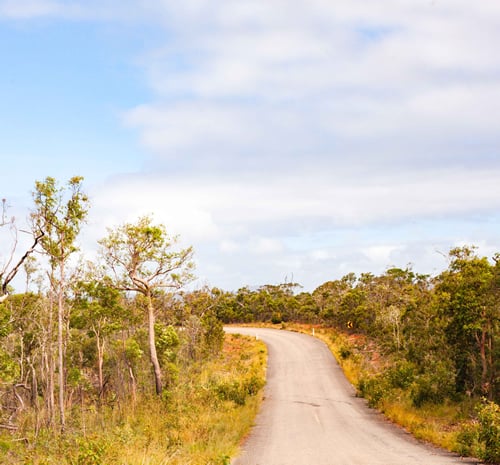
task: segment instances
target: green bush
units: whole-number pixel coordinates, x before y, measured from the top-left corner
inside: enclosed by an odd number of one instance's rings
[[[477,408],[477,411],[479,423],[479,438],[484,444],[484,452],[481,458],[490,463],[500,463],[500,406],[493,402],[484,400]]]
[[[403,389],[407,389],[413,382],[415,378],[415,368],[413,364],[409,362],[399,362],[394,366],[386,371],[385,376],[389,383],[391,387],[396,388]]]
[[[481,450],[479,439],[479,426],[476,422],[475,424],[465,425],[462,429],[457,435],[456,440],[457,446],[455,450],[458,453],[462,456],[478,456],[482,455]]]
[[[231,401],[238,405],[244,405],[248,396],[255,396],[264,385],[265,384],[264,380],[257,375],[253,374],[242,381],[233,380],[229,381],[219,381],[214,384],[214,389],[219,399]]]
[[[451,398],[455,392],[455,381],[453,373],[448,364],[444,362],[435,361],[427,367],[426,371],[415,376],[415,379],[411,386],[410,395],[412,401],[415,406],[419,407],[426,403],[436,404],[443,403],[447,398]]]
[[[377,407],[383,398],[388,395],[389,391],[386,381],[383,376],[380,375],[368,378],[363,378],[359,381],[358,386],[359,394],[367,400],[370,407]]]
[[[344,360],[348,358],[352,355],[352,351],[349,347],[345,346],[341,346],[339,350],[339,355],[342,360]]]
[[[95,439],[85,438],[87,439],[82,439],[79,445],[78,452],[76,459],[71,461],[71,465],[104,465],[105,454],[107,449],[107,445],[103,439]]]

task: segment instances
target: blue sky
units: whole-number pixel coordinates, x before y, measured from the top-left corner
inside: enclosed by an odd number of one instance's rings
[[[82,249],[91,255],[108,228],[150,212],[196,251],[198,283],[230,289],[294,279],[308,290],[351,271],[382,273],[387,267],[412,265],[416,271],[433,274],[447,267],[443,254],[456,245],[475,244],[487,257],[500,250],[500,55],[500,3],[483,1],[480,8],[464,0],[342,0],[334,3],[322,0],[222,0],[146,1],[86,0],[0,0],[0,158],[2,165],[0,195],[7,198],[20,223],[27,214],[35,180],[52,175],[62,182],[74,175],[83,175],[93,203],[90,218],[82,237]]]

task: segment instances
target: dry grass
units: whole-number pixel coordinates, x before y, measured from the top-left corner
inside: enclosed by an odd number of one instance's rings
[[[49,433],[40,435],[36,441],[31,435],[25,443],[3,433],[0,437],[0,463],[33,465],[226,465],[238,451],[240,443],[251,428],[261,401],[261,392],[245,393],[244,388],[248,386],[249,375],[260,381],[259,387],[264,383],[266,360],[265,346],[262,342],[235,335],[227,335],[222,355],[215,360],[181,370],[179,383],[164,399],[152,398],[141,398],[133,409],[131,405],[96,412],[87,412],[80,418],[74,419],[74,423],[85,424],[85,431],[75,429],[62,438]],[[239,386],[237,402],[224,398],[221,386]]]

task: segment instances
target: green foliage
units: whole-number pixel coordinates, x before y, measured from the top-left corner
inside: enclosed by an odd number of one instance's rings
[[[203,329],[202,344],[202,351],[205,356],[212,356],[220,353],[225,336],[222,322],[217,318],[214,312],[210,311],[205,313],[201,319],[201,324]]]
[[[70,460],[70,465],[106,465],[106,452],[108,448],[108,444],[106,443],[105,439],[97,437],[98,438],[85,438],[80,441],[78,445],[78,452],[77,456],[74,460]]]
[[[19,375],[19,367],[15,360],[11,358],[8,352],[1,348],[0,349],[0,383],[11,384]]]
[[[483,447],[480,443],[479,436],[479,426],[477,422],[473,424],[468,424],[462,427],[456,438],[456,452],[463,456],[473,456],[478,457],[483,454]]]
[[[382,374],[378,376],[366,377],[361,378],[357,386],[359,394],[367,400],[370,407],[376,407],[380,405],[381,400],[385,398],[390,391],[390,387],[388,385],[386,380]]]
[[[489,463],[500,463],[500,406],[493,402],[485,400],[477,409],[477,413],[479,422],[479,438],[484,444],[484,452],[482,458]]]
[[[414,381],[415,377],[415,366],[410,362],[404,361],[400,361],[392,366],[385,372],[385,376],[387,379],[391,387],[401,389],[407,389],[411,386]]]
[[[74,177],[70,179],[65,187],[60,187],[54,178],[48,177],[43,181],[36,181],[33,196],[36,210],[31,215],[35,230],[45,233],[39,242],[53,264],[65,259],[77,249],[75,241],[88,212],[89,198],[81,191],[83,177]]]
[[[129,338],[125,340],[125,348],[124,353],[128,361],[132,363],[138,360],[142,357],[144,353],[139,344],[134,338]]]
[[[177,350],[180,344],[180,340],[178,335],[175,329],[171,325],[167,325],[160,323],[155,323],[155,330],[156,340],[155,342],[157,350],[162,360],[166,363],[175,361],[177,356]]]
[[[453,369],[446,362],[436,361],[424,371],[416,375],[414,381],[410,387],[410,396],[412,401],[415,406],[420,406],[426,403],[440,404],[446,400],[452,398],[455,391],[455,385],[453,375]]]

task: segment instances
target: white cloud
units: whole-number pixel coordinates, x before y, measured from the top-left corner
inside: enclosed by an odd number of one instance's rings
[[[4,16],[10,18],[25,19],[44,16],[58,16],[64,8],[63,4],[61,2],[48,0],[5,0],[0,3],[0,17]]]

